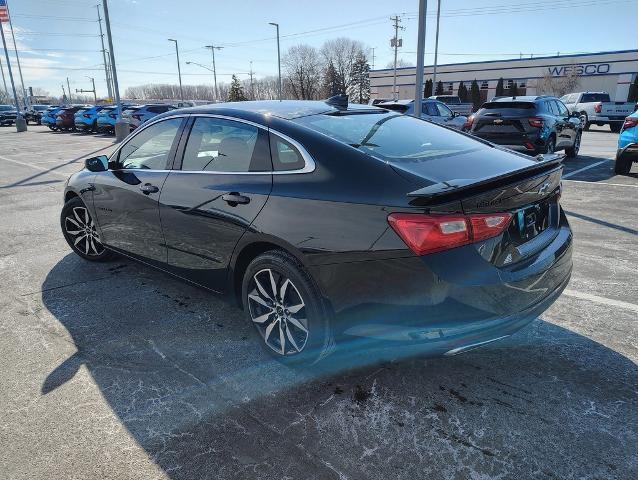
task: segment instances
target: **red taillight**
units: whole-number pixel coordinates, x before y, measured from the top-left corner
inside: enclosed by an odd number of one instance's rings
[[[433,215],[402,213],[393,213],[388,216],[388,221],[390,225],[412,251],[418,255],[423,255],[438,252],[493,237],[501,233],[508,226],[512,214],[504,213],[461,215]]]
[[[542,128],[544,123],[542,118],[538,117],[530,117],[528,120],[530,126],[537,128]]]
[[[638,117],[626,117],[623,124],[623,129],[630,128],[637,126],[638,126]]]
[[[467,118],[463,126],[464,129],[466,130],[470,130],[473,124],[474,120],[474,116],[473,114],[468,117]]]
[[[594,109],[595,113],[601,113],[602,109],[602,103],[599,102],[594,105]]]

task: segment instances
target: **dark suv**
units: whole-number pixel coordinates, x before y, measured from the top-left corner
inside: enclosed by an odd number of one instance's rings
[[[564,150],[568,157],[577,157],[580,145],[582,132],[581,119],[576,115],[570,115],[568,109],[559,99],[549,96],[522,96],[520,97],[503,97],[483,104],[479,110],[468,118],[466,130],[480,138],[511,149],[535,155],[541,153],[552,153],[558,150]]]

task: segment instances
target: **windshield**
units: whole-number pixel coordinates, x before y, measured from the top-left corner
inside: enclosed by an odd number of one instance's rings
[[[422,159],[446,156],[474,150],[488,148],[481,143],[463,135],[410,116],[400,115],[392,112],[378,113],[335,115],[323,114],[298,118],[294,121],[368,153],[374,156],[391,162],[416,161]]]
[[[609,94],[605,93],[587,93],[582,95],[581,103],[600,102],[609,102],[610,100]]]
[[[45,105],[34,105],[33,108],[34,110],[39,111],[43,111],[48,109],[49,107]]]
[[[14,107],[7,105],[0,105],[0,111],[6,111],[13,110],[14,108]]]

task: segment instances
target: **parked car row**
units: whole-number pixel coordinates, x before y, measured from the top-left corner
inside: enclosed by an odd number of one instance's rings
[[[66,106],[51,106],[41,113],[38,123],[48,126],[52,131],[78,131],[108,133],[113,133],[118,115],[118,107],[111,105],[70,105]],[[122,117],[127,120],[132,130],[157,115],[178,108],[172,105],[162,104],[148,104],[144,105],[122,104]]]

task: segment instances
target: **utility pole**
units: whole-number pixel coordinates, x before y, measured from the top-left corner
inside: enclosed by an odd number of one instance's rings
[[[113,94],[107,59],[107,52],[105,48],[104,41],[104,36],[102,28],[102,21],[100,11],[100,4],[96,5],[98,16],[98,20],[102,50],[103,61],[104,65],[105,75],[109,99],[113,99]]]
[[[18,68],[21,83],[22,91],[22,96],[25,109],[28,107],[26,99],[26,90],[24,85],[23,74],[22,76],[21,66],[16,43],[15,38],[8,2],[4,1],[7,9],[7,13],[9,18],[9,23],[15,52]]]
[[[424,91],[423,87],[424,77],[424,61],[425,49],[426,27],[427,0],[419,0],[418,34],[417,51],[416,79],[415,84],[415,92],[414,115],[417,119],[421,117],[422,109],[422,100]]]
[[[436,87],[436,76],[437,72],[438,52],[439,27],[440,15],[441,0],[438,0],[437,13],[436,25],[435,44],[435,50],[433,70],[433,81],[432,81],[434,90]]]
[[[69,100],[69,104],[73,103],[72,102],[71,92],[69,80],[69,77],[66,77],[67,84],[67,88]]]
[[[375,51],[376,47],[372,47],[370,48],[372,51],[372,59],[371,66],[372,70],[374,70],[375,62]]]
[[[63,92],[62,101],[63,105],[65,103],[65,99],[67,103],[68,101],[68,97],[67,97],[65,89],[64,84],[61,84],[62,92]]]
[[[276,27],[277,41],[278,68],[278,94],[279,100],[282,100],[282,90],[281,71],[280,48],[280,44],[279,23],[269,22],[269,24]]]
[[[76,89],[75,88],[76,93],[93,93],[94,97],[94,104],[97,104],[97,99],[95,85],[94,78],[92,77],[87,77],[89,76],[85,77],[91,80],[93,88],[92,90]]]
[[[216,74],[215,55],[215,50],[221,50],[223,47],[216,46],[212,45],[208,45],[204,47],[207,48],[211,50],[212,58],[212,64],[214,80],[214,92],[215,100],[218,101],[219,99],[217,84]]]
[[[250,64],[250,72],[249,70],[250,79],[251,99],[254,100],[255,100],[254,90],[253,75],[252,65],[253,63],[251,59]]]
[[[182,84],[181,71],[179,55],[178,43],[177,40],[173,39],[168,39],[168,41],[174,42],[176,51],[177,61],[178,75],[179,79],[180,93],[180,97],[182,102],[184,101],[184,97]]]
[[[20,107],[11,68],[8,52],[4,31],[2,24],[3,23],[0,19],[0,32],[2,39],[7,66],[8,71],[13,93],[17,113],[16,118],[16,126],[17,132],[27,131],[27,126],[26,122],[22,116],[20,111]]]
[[[394,47],[394,63],[393,86],[393,98],[395,101],[398,97],[396,89],[397,77],[397,61],[398,49],[402,44],[402,39],[398,39],[398,32],[400,28],[403,29],[400,25],[401,20],[398,15],[390,18],[394,22],[393,24],[395,31],[395,35],[391,42],[391,46]]]
[[[122,141],[130,132],[128,122],[122,119],[122,107],[119,92],[119,88],[116,69],[110,24],[108,9],[108,0],[103,0],[103,6],[105,18],[105,23],[109,47],[111,69],[112,69],[114,91],[117,108],[117,116],[115,126],[116,143]]]

